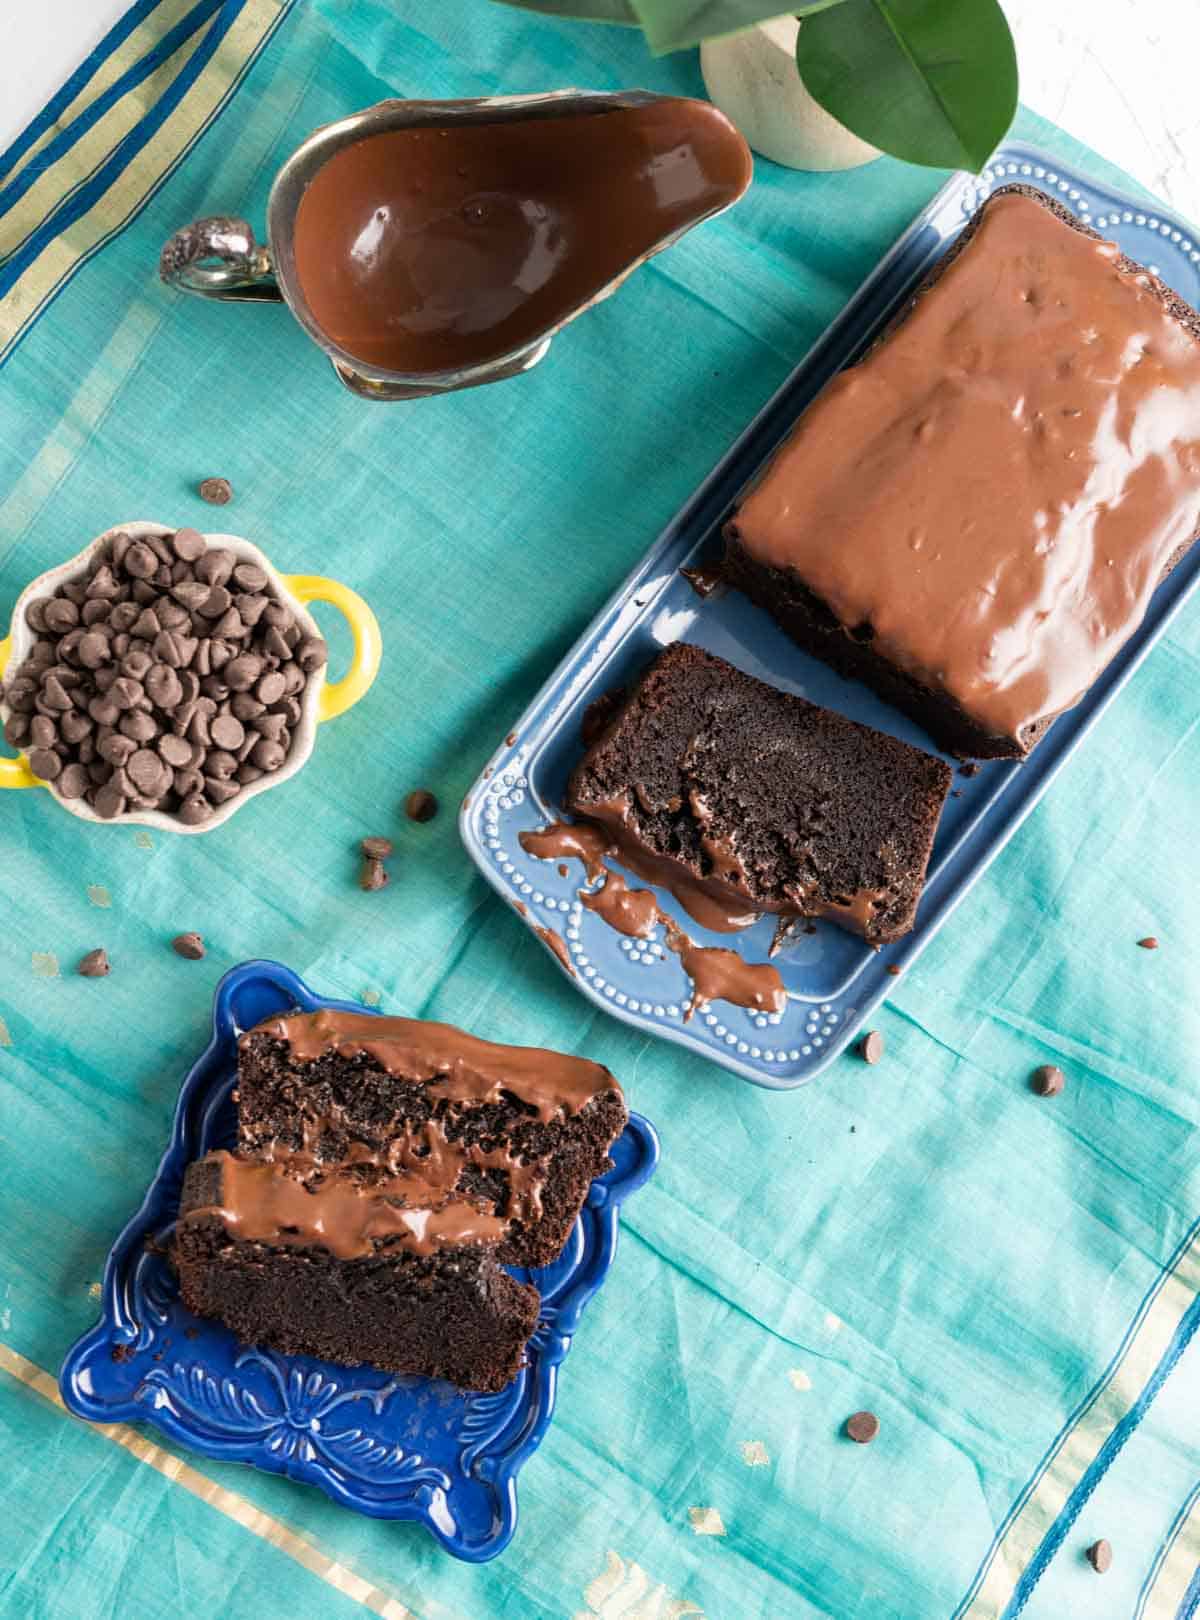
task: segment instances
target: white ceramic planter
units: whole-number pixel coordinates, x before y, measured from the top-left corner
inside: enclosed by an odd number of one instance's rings
[[[861,140],[828,114],[808,93],[796,69],[795,52],[800,22],[793,16],[780,16],[739,32],[702,43],[701,66],[709,97],[742,133],[753,150],[783,166],[814,171],[835,171],[859,166],[881,155],[877,149]]]

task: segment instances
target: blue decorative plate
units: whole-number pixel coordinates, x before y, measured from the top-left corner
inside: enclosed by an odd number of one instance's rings
[[[666,643],[695,642],[754,675],[933,752],[925,732],[858,683],[847,681],[796,647],[764,612],[733,590],[701,600],[678,570],[721,555],[720,531],[738,496],[832,375],[859,356],[994,188],[1019,181],[1039,186],[1160,276],[1194,306],[1200,303],[1200,247],[1182,222],[1092,182],[1033,148],[1011,143],[980,176],[956,175],[902,236],[609,602],[511,731],[464,803],[459,825],[466,847],[487,878],[551,947],[559,936],[575,983],[589,999],[642,1030],[680,1042],[760,1085],[784,1090],[809,1080],[848,1045],[893,984],[886,969],[911,963],[1042,795],[1055,775],[1150,649],[1200,577],[1199,544],[1157,590],[1145,621],[1081,702],[1057,720],[1028,762],[988,762],[973,779],[958,774],[939,829],[914,932],[879,952],[828,922],[796,936],[775,959],[789,997],[785,1012],[770,1017],[718,1001],[684,1022],[691,985],[660,935],[647,943],[622,937],[578,902],[582,869],[571,862],[566,873],[521,851],[517,834],[555,818],[569,772],[580,756],[580,717],[594,697],[628,683]],[[766,961],[775,922],[769,917],[741,935],[710,935],[685,916],[670,897],[657,890],[658,901],[699,943],[731,946],[752,961]]]
[[[594,1183],[564,1252],[555,1265],[535,1271],[513,1268],[514,1277],[534,1282],[542,1294],[542,1315],[523,1370],[500,1394],[467,1394],[445,1383],[242,1347],[221,1324],[193,1316],[183,1305],[161,1247],[175,1219],[185,1166],[209,1150],[233,1144],[237,1124],[232,1100],[238,1033],[283,1010],[337,1007],[362,1012],[363,1007],[318,997],[293,973],[276,963],[252,960],[227,972],[215,992],[213,1041],[182,1084],[170,1145],[140,1209],[110,1251],[103,1283],[101,1320],[68,1353],[59,1376],[62,1395],[71,1412],[90,1420],[148,1422],[171,1438],[215,1459],[248,1463],[321,1488],[338,1502],[372,1516],[421,1521],[451,1554],[473,1562],[491,1559],[507,1545],[516,1527],[516,1474],[540,1444],[553,1414],[557,1376],[584,1307],[603,1282],[614,1255],[620,1203],[650,1177],[658,1161],[658,1139],[649,1123],[635,1114],[611,1152],[615,1168]]]

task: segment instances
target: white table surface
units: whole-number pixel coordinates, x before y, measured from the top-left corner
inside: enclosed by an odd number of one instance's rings
[[[1191,0],[1067,0],[1005,0],[1020,54],[1023,101],[1114,161],[1200,226],[1200,107],[1192,84],[1200,51],[1200,5]],[[0,149],[6,146],[93,47],[124,9],[128,0],[9,0],[0,43]]]

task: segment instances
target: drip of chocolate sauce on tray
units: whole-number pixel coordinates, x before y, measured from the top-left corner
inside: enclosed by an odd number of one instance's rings
[[[736,951],[698,945],[659,907],[651,890],[630,888],[623,876],[605,864],[601,857],[612,852],[639,876],[669,888],[675,897],[702,925],[730,933],[731,911],[699,887],[680,881],[679,873],[643,850],[632,850],[605,835],[609,828],[557,822],[537,831],[519,834],[523,849],[541,859],[556,859],[563,855],[582,860],[590,880],[604,875],[604,886],[592,892],[580,891],[581,903],[614,929],[630,937],[647,938],[659,922],[664,925],[667,947],[677,955],[694,988],[684,1021],[712,1000],[721,999],[760,1011],[782,1012],[787,997],[779,972],[769,963],[747,963]],[[745,928],[757,920],[757,914],[741,914],[733,926]]]
[[[718,110],[703,101],[665,97],[647,105],[553,115],[535,111],[374,133],[334,153],[309,182],[297,210],[293,238],[296,274],[309,312],[326,337],[363,363],[406,374],[436,373],[484,364],[527,346],[680,230],[739,198],[752,176],[747,144]]]

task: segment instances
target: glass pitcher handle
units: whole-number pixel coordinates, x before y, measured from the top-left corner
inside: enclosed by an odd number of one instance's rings
[[[282,300],[273,275],[269,249],[257,243],[251,226],[240,217],[212,216],[197,220],[173,234],[163,246],[160,256],[160,277],[165,283],[202,296],[238,300]]]

